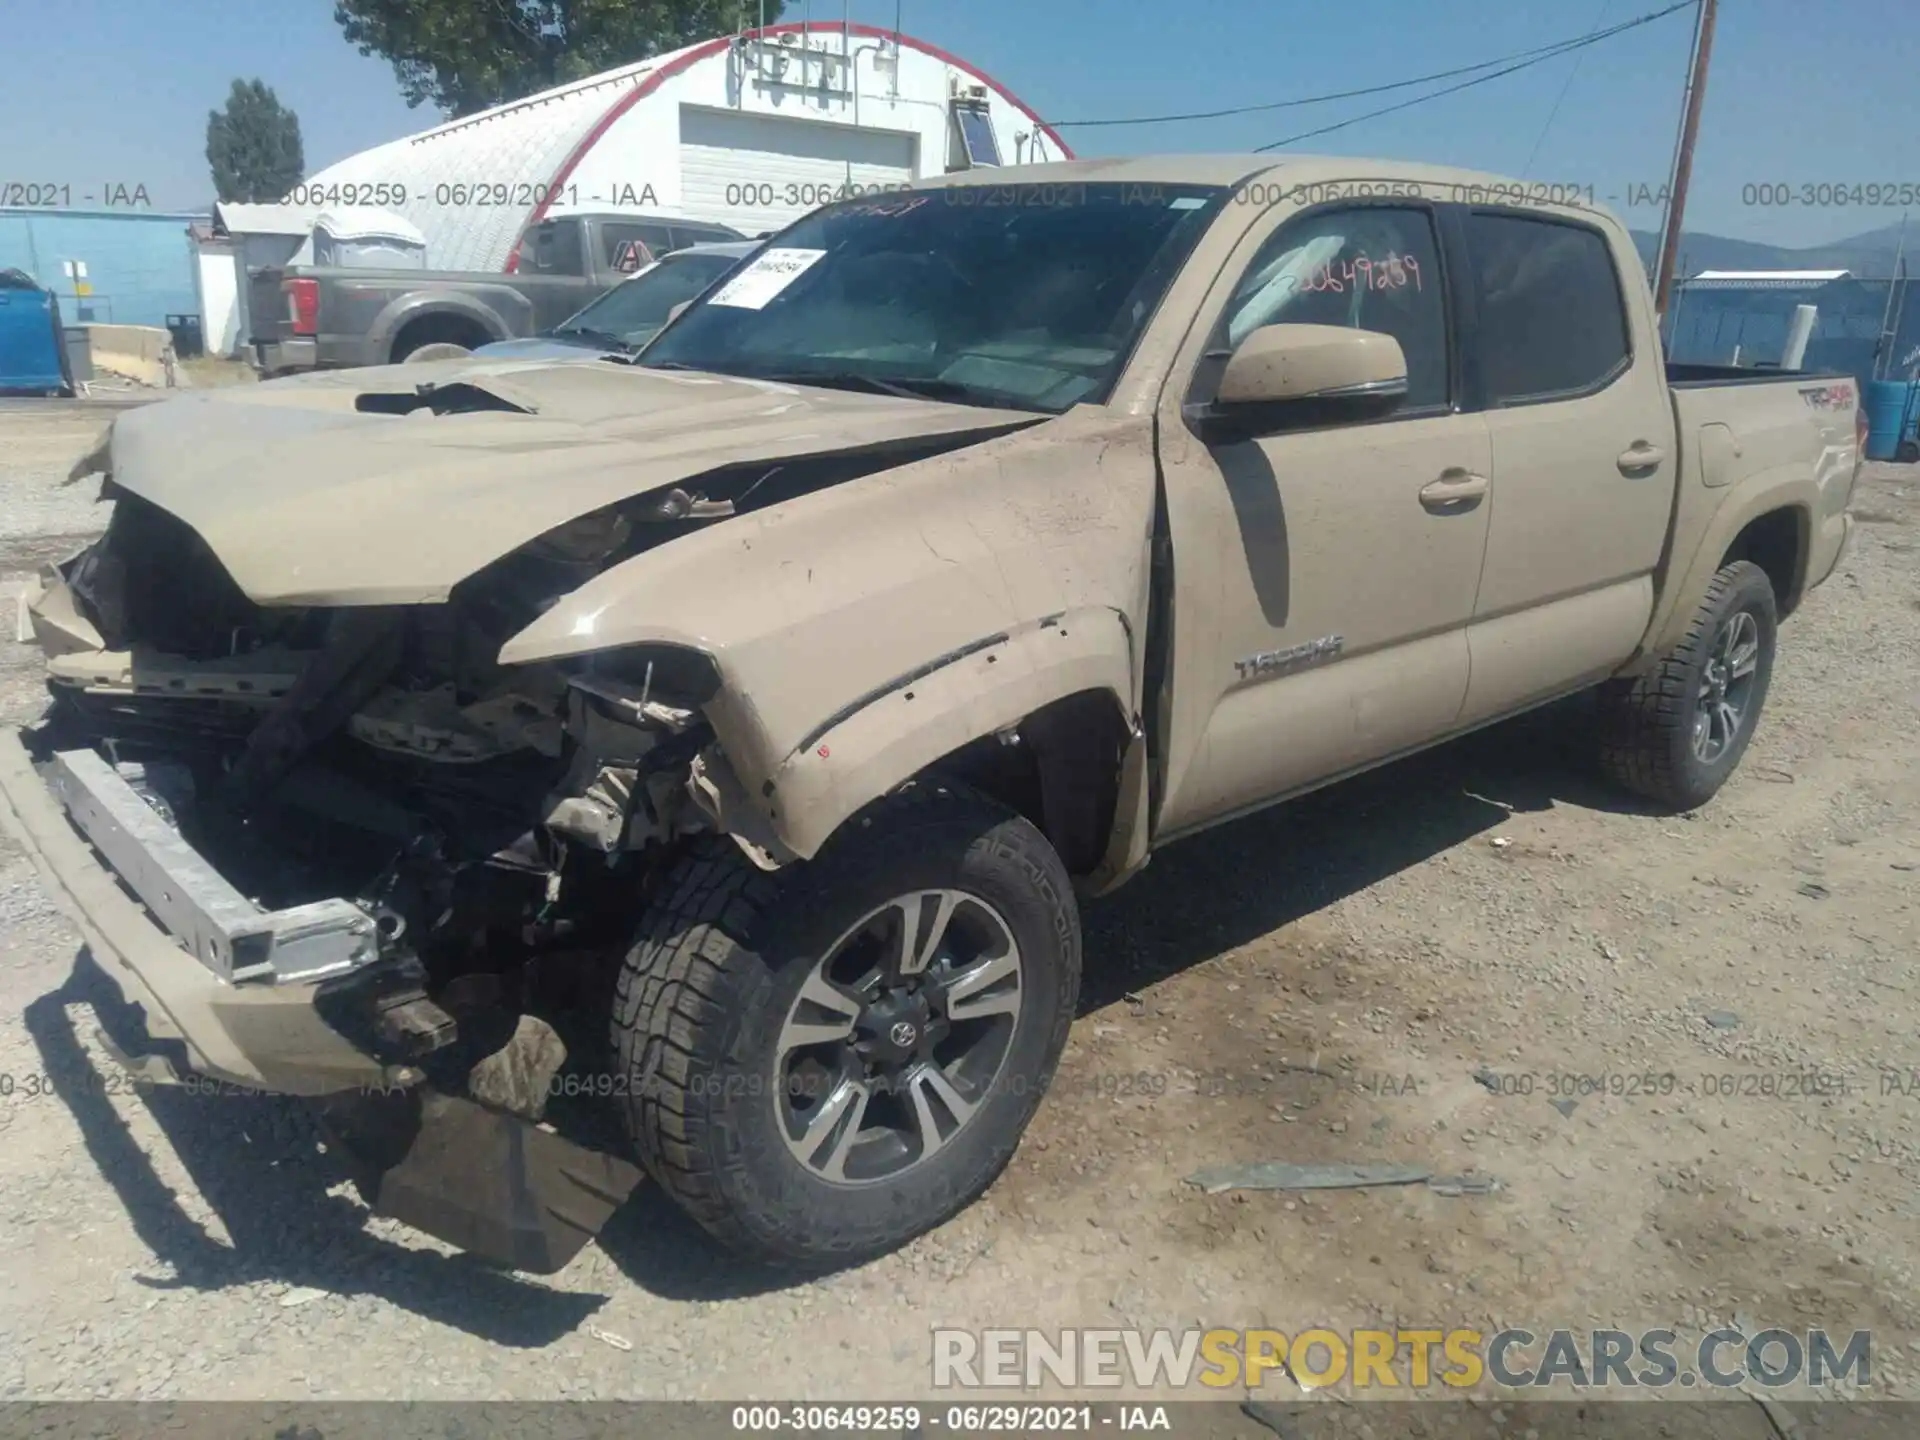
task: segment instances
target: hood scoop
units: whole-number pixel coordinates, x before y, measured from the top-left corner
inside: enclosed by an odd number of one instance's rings
[[[412,392],[364,392],[356,397],[354,409],[359,413],[404,416],[425,408],[435,415],[499,412],[539,414],[539,405],[531,398],[496,380],[485,383],[466,381],[446,383],[427,382],[416,386]]]

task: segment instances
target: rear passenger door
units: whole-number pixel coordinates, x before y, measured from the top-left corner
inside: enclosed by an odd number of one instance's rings
[[[1472,675],[1460,723],[1471,725],[1606,675],[1633,652],[1652,614],[1653,578],[1669,528],[1677,460],[1663,366],[1635,256],[1621,257],[1602,228],[1558,215],[1478,208],[1449,213],[1467,284],[1467,356],[1493,448],[1487,551],[1468,639]]]

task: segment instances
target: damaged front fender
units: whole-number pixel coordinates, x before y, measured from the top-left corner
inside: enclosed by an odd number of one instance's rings
[[[1074,611],[1002,636],[931,671],[907,678],[870,697],[804,741],[771,776],[767,796],[771,817],[786,843],[800,855],[814,855],[838,827],[868,803],[973,740],[1006,729],[1055,700],[1088,691],[1105,691],[1124,707],[1132,682],[1127,629],[1117,611]]]
[[[1069,694],[1110,692],[1125,717],[1140,714],[1144,623],[1155,488],[1150,422],[1088,408],[1025,431],[876,473],[694,533],[612,567],[562,600],[503,646],[501,664],[676,652],[706,656],[721,684],[702,707],[743,795],[785,849],[809,858],[850,814],[932,762]]]

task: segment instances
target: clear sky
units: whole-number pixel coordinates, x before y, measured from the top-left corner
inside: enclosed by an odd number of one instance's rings
[[[341,39],[329,0],[0,0],[0,180],[84,186],[145,184],[156,208],[203,208],[212,190],[204,155],[205,120],[235,77],[263,78],[300,117],[310,171],[362,148],[427,126],[438,116],[406,107],[386,62],[362,57]],[[1178,0],[1150,5],[1138,0],[900,0],[900,28],[969,59],[1050,119],[1069,120],[1215,109],[1341,90],[1438,71],[1554,42],[1664,7],[1665,0]],[[1858,0],[1818,6],[1794,0],[1722,0],[1687,228],[1789,245],[1814,244],[1898,223],[1897,207],[1757,206],[1747,186],[1920,183],[1920,0]],[[1572,55],[1307,142],[1298,149],[1432,161],[1591,187],[1638,229],[1657,225],[1658,209],[1627,206],[1642,186],[1658,191],[1669,168],[1693,20],[1688,10]],[[1081,154],[1251,148],[1406,97],[1392,94],[1231,119],[1064,131]],[[894,0],[851,0],[851,19],[892,26]],[[843,7],[799,0],[784,18],[838,22]]]

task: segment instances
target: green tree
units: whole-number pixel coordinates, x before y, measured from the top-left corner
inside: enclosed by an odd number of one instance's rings
[[[743,24],[772,23],[783,6],[778,0],[690,0],[336,0],[335,17],[347,39],[366,55],[383,57],[392,64],[409,107],[431,102],[451,119],[464,116],[571,81],[733,31]]]
[[[257,79],[246,81],[235,79],[225,109],[209,112],[206,153],[220,202],[265,202],[279,199],[303,178],[305,169],[299,122],[294,112],[282,106],[273,90]]]

